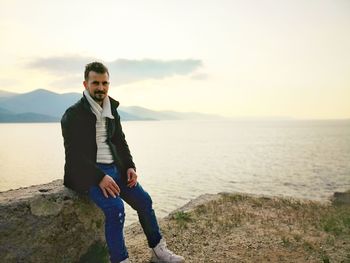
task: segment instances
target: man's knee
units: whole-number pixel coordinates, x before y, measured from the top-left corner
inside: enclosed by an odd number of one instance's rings
[[[135,210],[140,211],[153,209],[152,208],[153,201],[150,195],[146,192],[144,192],[141,199],[136,205]]]
[[[124,217],[125,215],[124,203],[123,202],[120,198],[116,198],[111,202],[105,205],[102,209],[106,217],[113,217],[117,216],[120,217]],[[112,198],[114,197],[109,197]]]

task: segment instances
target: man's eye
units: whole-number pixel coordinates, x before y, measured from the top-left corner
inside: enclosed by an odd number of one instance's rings
[[[92,84],[97,85],[100,83],[96,81],[93,81]]]

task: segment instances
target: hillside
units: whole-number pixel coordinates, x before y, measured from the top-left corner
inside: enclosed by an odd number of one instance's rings
[[[246,262],[350,262],[350,205],[336,205],[314,201],[280,197],[256,196],[247,194],[229,193],[222,193],[217,195],[204,195],[188,205],[174,212],[160,221],[161,228],[167,241],[168,247],[186,258],[186,263],[213,262],[223,263]],[[145,237],[139,224],[135,223],[126,229],[126,241],[131,261],[137,263],[148,263],[149,253]]]
[[[0,90],[0,122],[44,122],[59,121],[64,112],[67,108],[75,103],[82,97],[82,93],[66,93],[60,94],[44,89],[38,89],[33,91],[21,94],[18,94]],[[138,106],[123,106],[119,105],[118,110],[122,121],[133,120],[167,120],[190,119],[223,119],[222,116],[190,112],[162,111],[157,111]]]

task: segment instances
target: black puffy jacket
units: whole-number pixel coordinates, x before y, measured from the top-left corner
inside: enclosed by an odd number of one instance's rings
[[[87,194],[90,187],[99,183],[105,174],[96,164],[97,149],[96,136],[96,117],[90,108],[90,105],[83,93],[83,97],[77,102],[66,110],[61,119],[61,127],[64,140],[65,154],[64,179],[64,185],[81,194]],[[117,108],[119,106],[119,102],[110,97],[111,111],[115,119],[106,118],[107,124],[107,143],[110,147],[114,161],[118,169],[121,173],[122,181],[127,184],[127,176],[126,172],[128,168],[136,168],[122,129],[120,118]]]

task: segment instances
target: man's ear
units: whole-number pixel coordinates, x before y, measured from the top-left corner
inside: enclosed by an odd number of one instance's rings
[[[83,84],[86,90],[87,88],[87,83],[84,79]]]

